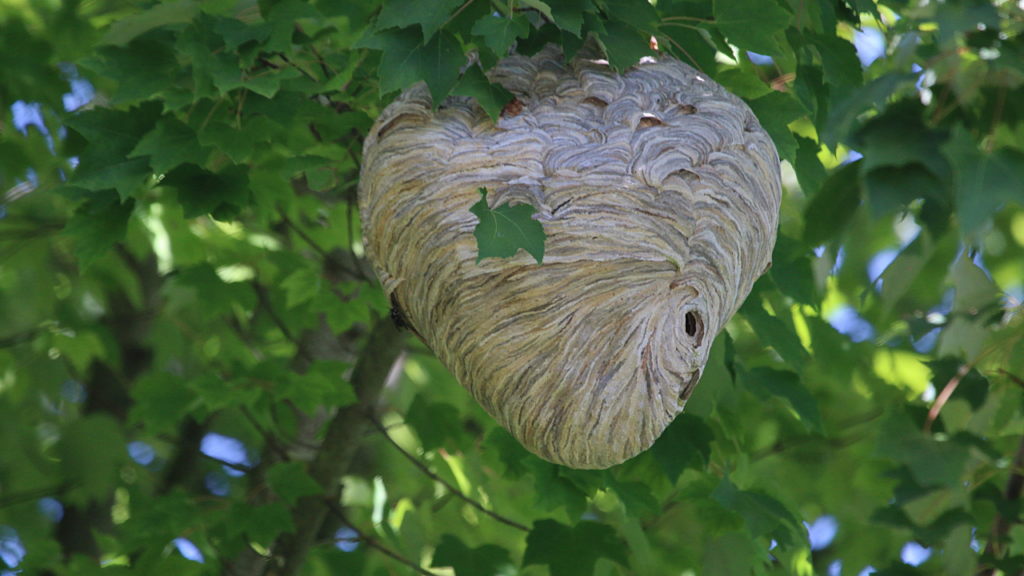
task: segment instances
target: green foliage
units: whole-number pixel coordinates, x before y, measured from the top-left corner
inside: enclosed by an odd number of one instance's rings
[[[544,244],[546,237],[542,224],[531,216],[537,212],[534,207],[526,204],[511,205],[507,203],[493,209],[489,208],[486,198],[487,192],[486,188],[479,188],[481,199],[469,209],[479,220],[474,230],[474,235],[477,241],[478,251],[477,263],[486,258],[492,257],[507,258],[515,256],[520,249],[524,249],[541,264],[544,253]]]
[[[456,576],[491,576],[505,572],[512,566],[508,551],[498,546],[489,544],[470,549],[460,540],[456,536],[446,535],[442,536],[441,543],[436,549],[432,561],[432,566],[451,566],[454,570]]]
[[[778,4],[745,0],[714,0],[714,20],[718,28],[732,44],[739,48],[765,54],[773,54],[779,52],[779,45],[773,38],[774,34],[785,29],[792,17]]]
[[[687,467],[703,470],[710,458],[711,444],[714,437],[713,432],[700,418],[689,414],[681,414],[670,424],[651,448],[651,452],[669,481],[674,483]]]
[[[296,0],[53,1],[0,3],[0,558],[15,572],[47,574],[414,574],[429,566],[462,576],[830,574],[841,560],[843,574],[974,574],[989,567],[1016,575],[1023,565],[1018,469],[1012,465],[1024,431],[1022,290],[1024,279],[1024,18],[1020,3],[965,0],[920,3],[814,0],[522,0],[513,2]],[[653,448],[608,471],[572,470],[540,460],[494,422],[419,340],[406,338],[401,363],[369,384],[391,308],[407,302],[400,289],[389,303],[365,259],[356,202],[363,138],[398,90],[426,81],[435,109],[450,95],[471,97],[496,123],[513,94],[492,81],[495,62],[512,52],[531,56],[553,41],[571,58],[589,40],[624,74],[644,56],[678,58],[743,98],[787,162],[779,234],[769,270],[714,338],[699,385]],[[527,253],[541,263],[546,235],[531,205],[488,207],[485,189],[474,210],[480,259]],[[839,525],[836,538],[824,543],[803,527],[827,514]],[[931,548],[931,558],[914,568],[900,559],[909,541]],[[861,64],[873,40],[885,55]]]
[[[575,527],[570,527],[553,520],[538,520],[527,537],[527,546],[523,560],[524,567],[533,564],[548,564],[552,576],[592,575],[594,566],[599,558],[607,558],[623,565],[627,564],[626,555],[626,548],[611,526],[587,520],[581,521]]]

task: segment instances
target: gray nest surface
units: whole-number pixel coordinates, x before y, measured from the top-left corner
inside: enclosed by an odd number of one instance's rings
[[[360,186],[360,207],[365,247],[386,292],[433,351],[488,412],[529,450],[550,461],[577,468],[605,468],[647,450],[680,411],[699,379],[713,341],[768,266],[775,239],[781,196],[779,160],[775,146],[749,108],[738,98],[691,67],[667,56],[646,59],[618,75],[595,46],[588,45],[568,63],[559,48],[550,45],[532,58],[514,55],[501,61],[491,76],[517,97],[495,124],[472,98],[450,96],[435,112],[426,85],[413,85],[384,110],[366,139]],[[487,258],[477,265],[476,218],[469,210],[485,186],[492,209],[505,203],[533,205],[548,237],[542,266],[522,250],[510,259]]]

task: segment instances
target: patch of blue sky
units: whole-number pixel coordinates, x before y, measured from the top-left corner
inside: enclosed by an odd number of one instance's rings
[[[860,316],[852,306],[844,305],[839,307],[831,313],[827,319],[830,324],[839,332],[847,336],[854,342],[861,342],[869,340],[874,337],[874,329],[870,322]]]
[[[839,524],[836,518],[831,515],[821,515],[812,523],[804,522],[808,532],[810,546],[812,551],[821,550],[828,547],[833,541],[838,532]]]
[[[16,568],[22,561],[26,554],[26,550],[17,532],[12,527],[4,525],[0,525],[0,561],[10,568]]]
[[[225,463],[224,472],[230,476],[239,476],[244,475],[244,471],[236,468],[242,466],[250,469],[254,464],[246,447],[241,441],[235,438],[212,432],[205,435],[201,442],[200,451],[207,456]]]
[[[353,552],[359,547],[358,534],[351,528],[346,526],[338,529],[334,535],[335,547],[344,552]]]
[[[50,497],[40,498],[37,504],[40,513],[52,522],[58,522],[64,517],[64,509],[62,504],[54,498]]]
[[[885,56],[886,44],[886,40],[884,34],[876,28],[865,27],[861,30],[855,30],[853,41],[859,59],[863,67],[867,68],[877,59]]]
[[[131,458],[139,464],[143,466],[147,466],[153,462],[156,456],[155,451],[151,445],[142,441],[133,441],[127,445],[128,452]]]
[[[173,539],[174,545],[184,558],[199,563],[204,563],[205,559],[204,556],[200,550],[191,540],[181,537]]]
[[[901,559],[904,563],[915,567],[925,562],[931,557],[932,553],[931,548],[925,547],[916,542],[907,542],[902,549],[900,555]]]

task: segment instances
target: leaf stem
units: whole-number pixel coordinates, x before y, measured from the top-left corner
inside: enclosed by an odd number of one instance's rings
[[[468,0],[455,12],[439,27],[439,31],[442,29],[455,18],[475,0]],[[424,38],[425,43],[428,39]]]
[[[668,17],[662,18],[662,22],[669,22],[682,20],[687,21],[693,21],[709,23],[713,23],[715,21],[711,19],[706,19],[697,17],[681,16],[674,16],[672,17]]]
[[[664,37],[684,54],[694,65],[700,72],[706,74],[706,73],[695,59],[691,56],[687,50],[686,50],[673,39],[666,35]],[[693,28],[695,27],[685,26],[689,28]]]

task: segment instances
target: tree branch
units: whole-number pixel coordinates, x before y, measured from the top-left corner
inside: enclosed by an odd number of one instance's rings
[[[0,338],[0,349],[16,346],[20,344],[28,342],[34,338],[38,334],[38,330],[32,329],[3,338]]]
[[[1012,464],[1011,471],[1004,493],[1005,498],[1009,503],[1019,499],[1024,488],[1024,435],[1022,437]],[[997,513],[994,519],[989,540],[984,549],[984,555],[999,555],[1002,551],[999,541],[1004,535],[1008,535],[1011,523]],[[992,576],[996,571],[995,567],[988,565],[982,565],[977,572],[977,576]]]
[[[328,425],[322,447],[308,469],[310,474],[324,490],[325,496],[311,496],[300,499],[293,512],[293,521],[296,527],[295,534],[284,535],[275,550],[282,560],[280,567],[272,566],[269,573],[284,576],[293,576],[299,572],[327,514],[328,508],[325,498],[334,500],[340,495],[340,477],[347,473],[389,373],[404,347],[404,337],[390,319],[384,318],[378,320],[368,337],[366,346],[356,362],[350,380],[358,399],[357,403],[339,409]]]
[[[393,447],[401,453],[423,473],[435,481],[441,484],[453,494],[479,510],[500,522],[526,532],[530,532],[530,528],[485,508],[480,503],[464,494],[458,489],[430,470],[414,456],[406,451],[391,438],[386,429],[376,418],[372,418],[371,422],[389,442]]]
[[[328,509],[340,519],[343,523],[354,531],[361,542],[393,559],[414,569],[417,573],[429,576],[436,576],[431,572],[427,571],[420,566],[385,547],[380,544],[373,538],[368,536],[357,528],[353,523],[349,521],[340,506],[332,500],[325,500],[324,502]]]
[[[61,495],[72,486],[65,484],[48,487],[22,492],[17,492],[0,497],[0,509],[29,501],[36,500],[47,497],[51,497]]]

